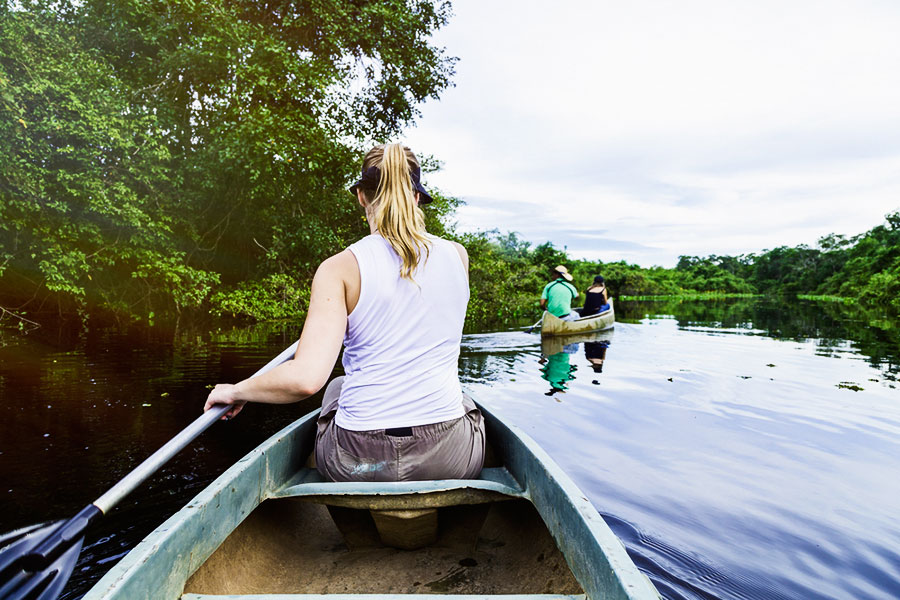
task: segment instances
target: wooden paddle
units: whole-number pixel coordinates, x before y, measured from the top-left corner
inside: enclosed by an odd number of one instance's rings
[[[540,320],[533,325],[527,328],[524,329],[525,333],[531,333],[533,330],[541,325],[544,317],[545,312],[541,316]]]
[[[0,600],[55,600],[67,582],[75,565],[84,540],[83,533],[89,525],[109,510],[226,413],[232,406],[219,405],[204,413],[95,501],[68,520],[26,527],[0,536]],[[293,358],[299,342],[295,342],[253,375],[258,376]]]

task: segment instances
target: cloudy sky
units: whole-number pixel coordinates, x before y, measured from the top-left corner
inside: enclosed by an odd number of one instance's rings
[[[900,2],[857,0],[711,0],[547,1],[454,0],[454,18],[434,39],[458,57],[456,87],[423,106],[423,116],[405,139],[414,149],[442,159],[445,169],[428,177],[427,183],[467,202],[457,213],[460,228],[516,231],[532,243],[551,241],[575,257],[674,266],[678,255],[739,254],[783,245],[810,244],[826,233],[858,234],[882,222],[885,214],[900,207]]]

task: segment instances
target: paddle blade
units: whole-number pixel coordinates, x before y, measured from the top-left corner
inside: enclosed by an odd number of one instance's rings
[[[91,504],[70,520],[23,528],[0,536],[0,600],[55,600],[69,579],[83,544],[83,530],[101,513],[96,507]]]

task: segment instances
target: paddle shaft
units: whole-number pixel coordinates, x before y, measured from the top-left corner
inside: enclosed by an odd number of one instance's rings
[[[530,327],[526,328],[525,332],[527,333],[531,333],[535,328],[542,324],[542,322],[546,313],[543,313],[541,318],[535,324]]]
[[[139,465],[121,480],[101,496],[93,503],[102,513],[106,513],[122,499],[141,484],[176,454],[190,443],[204,431],[223,416],[232,406],[222,404],[209,410],[199,417]],[[299,342],[295,342],[250,377],[256,377],[293,358]]]
[[[231,405],[219,405],[207,411],[127,475],[92,504],[87,505],[76,515],[66,521],[16,531],[0,537],[0,600],[55,600],[68,579],[74,567],[83,542],[83,533],[88,526],[109,510],[229,410]],[[253,375],[258,376],[291,359],[294,355],[299,342],[295,342]]]

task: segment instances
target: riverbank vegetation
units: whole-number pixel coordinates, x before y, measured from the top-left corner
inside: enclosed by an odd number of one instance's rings
[[[0,2],[0,178],[0,305],[20,312],[51,306],[62,312],[86,313],[97,310],[141,319],[173,314],[243,314],[255,318],[275,318],[297,313],[272,307],[275,301],[298,304],[317,264],[368,231],[345,188],[369,140],[394,139],[413,121],[422,100],[436,97],[451,84],[455,60],[430,42],[430,35],[448,21],[450,5],[441,1],[273,3],[248,1],[175,2],[166,0],[4,0]],[[439,196],[431,216],[438,220],[453,204]]]
[[[449,3],[437,1],[350,3],[328,0],[315,3],[199,2],[103,0],[91,1],[0,1],[0,173],[0,308],[3,322],[20,324],[42,310],[83,316],[101,313],[120,319],[150,323],[176,318],[253,321],[303,318],[313,272],[320,261],[369,232],[346,187],[371,141],[396,139],[417,118],[417,105],[452,86],[455,61],[429,39],[450,17]],[[552,266],[566,264],[583,290],[596,274],[603,274],[614,297],[715,297],[763,294],[810,294],[837,297],[895,315],[900,313],[900,212],[860,236],[824,236],[815,247],[785,247],[739,256],[682,256],[674,268],[580,260],[548,243],[532,245],[511,232],[460,233],[452,226],[457,200],[434,191],[435,202],[426,209],[429,230],[466,244],[471,260],[470,326],[538,316],[537,297]],[[437,160],[425,156],[425,176],[440,166]]]
[[[850,237],[833,234],[822,237],[815,248],[804,245],[793,247],[783,246],[756,254],[733,256],[681,256],[675,268],[643,267],[622,261],[607,262],[572,259],[548,243],[532,248],[514,234],[486,233],[467,237],[473,265],[487,264],[484,286],[488,294],[481,296],[477,285],[473,285],[479,315],[505,317],[535,314],[536,293],[546,281],[546,275],[556,264],[565,264],[573,274],[578,288],[585,289],[597,273],[603,275],[613,296],[620,299],[647,300],[662,298],[689,299],[739,298],[757,295],[778,296],[797,296],[859,304],[863,308],[895,318],[900,316],[900,212],[886,215],[886,221],[864,233]]]

